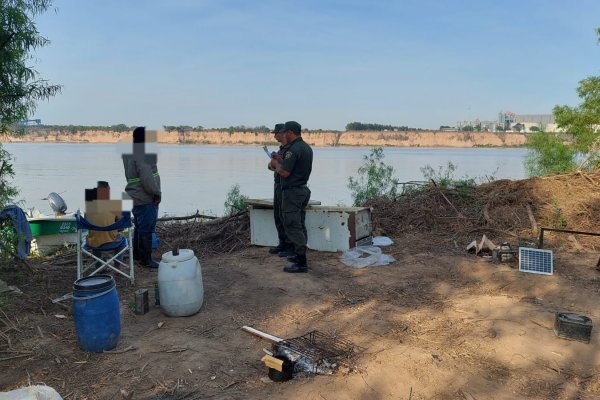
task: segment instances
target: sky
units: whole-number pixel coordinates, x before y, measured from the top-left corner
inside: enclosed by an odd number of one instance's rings
[[[600,27],[600,1],[594,0],[344,0],[54,0],[53,9],[36,18],[37,30],[52,43],[36,51],[34,67],[44,79],[63,86],[62,93],[48,101],[40,102],[33,116],[45,124],[104,125],[123,124],[159,129],[166,124],[211,127],[272,125],[289,120],[299,121],[304,128],[343,130],[347,123],[355,121],[433,129],[462,120],[495,120],[500,110],[524,114],[550,114],[556,104],[578,105],[577,83],[587,76],[600,75],[600,48],[595,30]]]

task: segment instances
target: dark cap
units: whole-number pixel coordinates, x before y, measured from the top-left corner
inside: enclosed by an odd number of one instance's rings
[[[106,181],[97,181],[97,188],[107,188],[109,187],[109,183]]]
[[[280,133],[284,125],[283,123],[280,123],[276,124],[271,133],[276,133],[274,134]]]
[[[136,127],[133,132],[133,143],[144,143],[145,141],[145,127]]]
[[[300,135],[301,133],[301,126],[298,122],[294,121],[289,121],[284,124],[283,131],[287,131],[290,130],[296,134],[296,135]]]

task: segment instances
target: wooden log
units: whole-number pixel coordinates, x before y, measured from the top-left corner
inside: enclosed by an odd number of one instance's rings
[[[527,204],[526,207],[527,212],[531,225],[533,231],[536,232],[538,231],[538,227],[531,208],[529,204]]]

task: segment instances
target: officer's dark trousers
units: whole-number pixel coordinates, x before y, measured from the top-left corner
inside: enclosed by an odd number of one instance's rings
[[[280,246],[286,246],[290,245],[289,241],[286,236],[281,208],[282,204],[282,190],[281,185],[275,183],[274,188],[274,199],[273,203],[274,209],[274,220],[277,231]]]
[[[287,188],[282,191],[282,213],[285,232],[288,240],[293,244],[295,253],[300,256],[305,256],[307,247],[307,232],[305,224],[305,209],[310,199],[311,191],[305,186],[300,187]]]
[[[135,218],[134,223],[135,225],[133,243],[134,254],[134,258],[141,262],[145,263],[151,260],[152,244],[152,234],[155,230],[158,214],[158,204],[147,204],[133,207],[132,211]]]

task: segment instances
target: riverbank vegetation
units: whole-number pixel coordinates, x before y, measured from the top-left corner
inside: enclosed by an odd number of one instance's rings
[[[371,150],[370,154],[364,156],[362,165],[358,168],[356,177],[349,177],[347,186],[350,190],[354,206],[360,206],[369,200],[375,198],[387,198],[394,199],[397,193],[397,181],[394,177],[394,170],[393,166],[385,164],[383,160],[385,156],[382,147],[376,147]]]
[[[8,0],[0,2],[0,57],[0,107],[0,132],[4,133],[17,122],[27,118],[35,109],[37,100],[46,100],[61,92],[61,86],[51,84],[41,76],[32,66],[35,60],[34,51],[49,44],[49,40],[41,35],[37,30],[34,19],[52,6],[52,0]]]
[[[61,86],[51,84],[42,78],[32,65],[35,60],[34,51],[49,44],[49,40],[41,35],[37,30],[34,19],[52,6],[52,0],[10,0],[0,2],[0,69],[0,111],[0,135],[4,135],[10,130],[14,130],[15,123],[26,118],[35,110],[37,100],[46,100],[61,92]],[[0,144],[0,210],[13,201],[19,190],[11,183],[15,174],[12,157]]]
[[[247,211],[249,207],[246,201],[249,198],[241,193],[239,184],[235,183],[229,190],[226,195],[226,198],[224,204],[224,216],[231,216],[241,212]]]
[[[400,126],[386,125],[374,123],[350,122],[345,127],[346,131],[371,131],[375,132],[388,131],[420,131],[427,130],[429,129],[413,128],[406,126]]]
[[[553,173],[577,171],[591,171],[597,169],[600,165],[600,76],[590,76],[580,81],[576,91],[582,102],[577,106],[557,105],[553,110],[557,125],[569,134],[561,133],[539,132],[533,133],[528,143],[531,150],[524,162],[529,176],[538,176]],[[600,44],[600,29],[597,29],[597,39]]]
[[[356,177],[349,177],[347,186],[350,190],[354,206],[362,206],[372,201],[385,200],[396,201],[399,196],[424,190],[432,183],[436,188],[454,190],[463,198],[468,199],[471,191],[479,184],[491,182],[495,180],[494,174],[481,177],[456,177],[458,166],[450,161],[436,169],[429,164],[421,168],[423,181],[400,182],[394,175],[395,171],[392,165],[387,165],[384,161],[384,148],[376,147],[371,149],[370,154],[364,156],[362,165],[358,168]],[[398,189],[402,184],[402,190]]]

